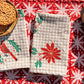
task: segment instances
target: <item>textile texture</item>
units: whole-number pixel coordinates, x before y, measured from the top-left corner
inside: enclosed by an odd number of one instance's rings
[[[70,28],[70,21],[68,16],[66,15],[57,15],[45,13],[36,13],[36,17],[35,21],[36,33],[34,33],[33,38],[31,57],[31,66],[30,71],[32,71],[33,73],[33,71],[37,73],[37,72],[42,73],[48,74],[61,75],[65,75],[67,71],[67,67],[68,61],[67,63],[68,56],[69,44]]]
[[[23,17],[20,16],[22,15],[20,15],[17,23],[15,27],[11,33],[5,36],[0,37],[0,55],[1,53],[0,57],[0,61],[1,65],[0,66],[0,70],[6,70],[10,69],[23,68],[29,67],[30,62],[29,61],[29,48],[27,34],[26,32],[25,21]]]
[[[32,21],[35,17],[35,13],[38,12],[54,14],[57,14],[68,15],[70,18],[71,25],[70,38],[69,52],[68,61],[67,71],[66,75],[61,78],[60,76],[54,75],[48,75],[39,73],[30,73],[28,68],[24,68],[11,70],[5,71],[0,72],[0,83],[3,84],[84,84],[84,52],[84,26],[81,21],[80,14],[81,8],[84,7],[84,0],[10,0],[16,7],[17,8],[21,9],[25,12],[24,15],[25,15],[26,29],[27,34],[28,42],[31,42],[33,40],[32,35],[30,38],[31,33],[33,33],[33,30],[32,32],[31,28],[33,24],[33,23],[31,24]],[[34,30],[35,33],[36,29],[36,27]],[[45,46],[46,48],[46,43]],[[49,45],[51,45],[50,43]],[[46,59],[45,61],[47,61]]]

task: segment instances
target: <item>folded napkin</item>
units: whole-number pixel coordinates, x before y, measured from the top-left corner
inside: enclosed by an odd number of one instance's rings
[[[41,73],[48,74],[61,75],[65,75],[67,71],[67,63],[68,65],[67,61],[68,57],[69,43],[70,28],[70,24],[69,17],[65,15],[59,15],[40,13],[36,13],[35,25],[34,32],[32,47],[31,56],[31,64],[30,71],[32,72]]]
[[[20,15],[17,23],[13,31],[8,35],[0,37],[0,70],[5,70],[19,68],[25,68],[30,66],[29,57],[29,46],[27,36],[25,24],[25,20],[24,17],[23,17]]]

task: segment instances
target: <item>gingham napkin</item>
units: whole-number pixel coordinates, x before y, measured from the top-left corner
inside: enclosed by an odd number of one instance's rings
[[[27,37],[26,29],[25,25],[25,21],[24,17],[23,17],[20,15],[17,23],[13,31],[8,35],[1,37],[0,38],[0,70],[17,69],[15,68],[26,68],[27,66],[27,69],[30,65],[29,58],[29,45]]]
[[[59,15],[40,13],[36,13],[35,26],[34,31],[33,42],[32,46],[31,59],[31,64],[30,71],[32,72],[41,73],[48,74],[61,75],[65,75],[67,71],[67,63],[68,65],[67,61],[68,57],[69,43],[70,28],[70,24],[69,17],[65,15]]]

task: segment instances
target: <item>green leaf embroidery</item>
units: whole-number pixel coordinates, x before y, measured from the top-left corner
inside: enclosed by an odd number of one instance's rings
[[[36,64],[35,62],[35,67],[37,68],[39,67],[37,66],[42,67],[42,62],[39,60],[37,60]]]
[[[24,17],[24,13],[23,10],[19,9],[18,10],[20,15],[21,13],[22,17]]]
[[[36,48],[32,48],[32,52],[30,52],[34,55],[36,55],[38,51],[37,50]]]
[[[43,21],[43,19],[40,15],[40,23],[44,22]]]
[[[40,19],[38,16],[37,19],[37,23],[42,23],[43,21],[43,19],[40,15]]]
[[[0,55],[0,63],[3,63],[4,65],[4,60]]]
[[[22,51],[21,50],[17,44],[18,43],[14,42],[14,40],[6,40],[9,41],[10,45],[12,45],[16,50],[16,52]]]
[[[34,27],[34,35],[37,31]]]
[[[37,17],[37,23],[39,23],[39,17]]]

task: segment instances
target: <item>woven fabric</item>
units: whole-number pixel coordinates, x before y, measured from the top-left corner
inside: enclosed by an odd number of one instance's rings
[[[43,73],[48,74],[61,75],[65,75],[67,71],[67,63],[68,65],[67,60],[68,56],[69,44],[70,26],[70,24],[69,17],[65,15],[58,15],[43,13],[36,13],[36,22],[34,30],[33,43],[32,48],[31,63],[31,67],[30,71],[32,72]]]
[[[33,2],[38,2],[36,1],[41,2],[68,2],[66,3],[71,2],[84,2],[84,0],[16,0],[19,2],[30,2],[28,1]],[[9,0],[11,1],[13,0]]]
[[[29,47],[26,31],[25,22],[24,18],[20,16],[16,25],[13,31],[8,35],[0,37],[0,64],[1,62],[0,66],[0,70],[5,70],[18,68],[22,68],[29,67],[30,64],[29,59]]]

